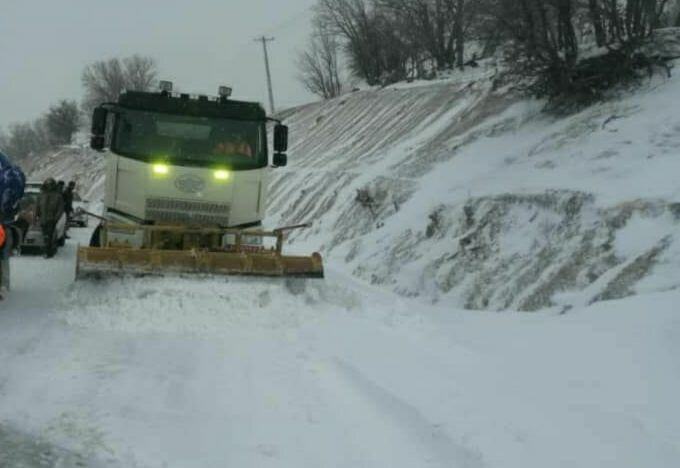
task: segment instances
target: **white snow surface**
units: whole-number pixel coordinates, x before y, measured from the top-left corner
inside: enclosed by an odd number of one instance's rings
[[[88,243],[89,230],[71,229],[72,238],[53,260],[25,256],[12,259],[12,291],[0,305],[0,466],[28,466],[25,453],[33,451],[38,466],[147,467],[547,467],[680,467],[680,314],[680,247],[678,225],[680,217],[680,116],[675,109],[680,93],[680,78],[655,78],[636,91],[562,119],[541,114],[542,103],[519,99],[505,88],[495,89],[492,69],[484,66],[457,79],[360,92],[281,113],[291,128],[290,166],[272,174],[268,226],[314,220],[313,228],[291,235],[286,249],[306,253],[317,249],[324,255],[326,279],[301,281],[165,277],[74,283],[76,244]],[[67,148],[49,160],[36,161],[34,177],[76,178],[94,204],[102,197],[102,158],[80,148]]]
[[[680,413],[678,405],[680,339],[679,292],[656,293],[574,309],[563,315],[548,310],[531,314],[466,311],[394,295],[330,268],[326,280],[287,286],[275,281],[163,278],[73,284],[74,243],[69,243],[52,262],[24,256],[13,262],[14,288],[0,312],[0,424],[53,444],[66,453],[79,453],[86,466],[119,467],[329,466],[400,467],[676,467],[680,461]],[[72,230],[76,240],[85,241],[88,232]]]

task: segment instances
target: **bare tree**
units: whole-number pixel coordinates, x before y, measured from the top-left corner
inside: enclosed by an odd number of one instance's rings
[[[104,102],[113,102],[117,100],[120,93],[126,90],[146,91],[152,87],[157,75],[157,67],[154,59],[138,55],[134,55],[124,59],[114,58],[104,61],[99,61],[86,66],[82,74],[81,79],[85,92],[83,107],[88,113],[95,107]]]
[[[378,0],[378,5],[390,11],[402,20],[402,29],[401,34],[409,38],[410,42],[416,45],[419,51],[426,54],[434,63],[435,67],[440,70],[452,68],[456,60],[458,40],[462,38],[462,17],[459,18],[457,7],[461,7],[460,14],[465,0]]]
[[[81,116],[78,104],[74,101],[62,100],[56,105],[51,106],[45,116],[46,126],[48,131],[51,144],[67,144],[71,143],[73,134],[78,130],[81,120]]]
[[[464,55],[465,43],[465,32],[466,4],[466,0],[456,0],[454,21],[453,36],[456,46],[456,64],[459,69],[463,69],[465,59]]]
[[[48,145],[40,126],[41,121],[36,121],[35,125],[29,122],[23,123],[15,123],[10,125],[8,129],[8,133],[4,135],[2,144],[4,148],[9,154],[18,159],[23,159],[39,151],[46,149]]]
[[[356,76],[366,80],[369,85],[384,84],[406,78],[408,59],[408,48],[399,34],[391,18],[375,6],[375,1],[371,3],[366,0],[318,0],[317,9],[317,19],[328,33],[339,36],[343,39],[349,70]]]
[[[126,86],[126,81],[122,65],[120,60],[116,58],[112,58],[107,61],[99,61],[89,65],[84,69],[81,79],[85,92],[83,107],[88,111],[100,104],[104,102],[114,102]]]
[[[157,78],[157,66],[155,60],[149,57],[136,54],[123,59],[124,68],[126,80],[126,88],[132,90],[138,90],[142,91],[151,89],[155,85]]]
[[[590,19],[594,29],[598,45],[603,45],[633,49],[652,34],[654,29],[658,28],[662,18],[668,7],[668,0],[588,0]]]
[[[409,77],[426,77],[432,69],[462,68],[466,64],[465,53],[468,43],[473,41],[484,46],[484,56],[501,49],[513,73],[525,79],[518,80],[537,96],[570,96],[584,104],[603,96],[602,92],[617,83],[638,79],[639,71],[654,68],[657,58],[646,56],[641,46],[653,33],[655,29],[680,18],[680,0],[317,0],[316,18],[332,36],[339,38],[349,68],[354,76],[364,79],[369,85],[386,84]],[[307,61],[308,76],[317,76],[315,89],[324,96],[320,62],[311,53],[302,59]],[[605,53],[583,58],[582,47],[593,40],[606,49]]]
[[[315,33],[312,37],[308,50],[301,53],[298,58],[298,79],[307,90],[325,99],[337,97],[342,92],[342,85],[340,77],[338,55],[339,45],[336,37],[324,30],[322,26],[317,25]]]
[[[570,88],[573,69],[578,60],[580,50],[575,26],[576,0],[481,0],[483,10],[480,20],[484,22],[486,28],[495,29],[502,32],[506,43],[504,49],[507,61],[514,72],[528,78],[537,78],[532,85],[532,92],[539,95],[552,95]]]
[[[35,137],[36,141],[34,147],[34,151],[41,151],[50,148],[52,144],[46,116],[41,116],[32,122],[31,126],[33,130]]]

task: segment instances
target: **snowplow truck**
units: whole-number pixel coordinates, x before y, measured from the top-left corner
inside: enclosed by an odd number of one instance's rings
[[[267,183],[271,170],[287,165],[288,128],[279,121],[268,118],[261,104],[232,100],[230,88],[220,87],[218,97],[172,93],[172,83],[162,81],[160,92],[123,92],[116,103],[104,103],[93,110],[90,148],[106,154],[105,194],[103,213],[87,247],[78,247],[76,279],[122,274],[143,275],[164,274],[246,275],[280,277],[323,277],[322,258],[317,252],[307,256],[290,256],[282,253],[285,235],[291,229],[307,227],[303,225],[263,230],[262,223],[266,207]],[[271,164],[267,141],[267,126],[274,122]]]

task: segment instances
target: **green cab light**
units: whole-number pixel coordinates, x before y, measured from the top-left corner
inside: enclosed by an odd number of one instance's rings
[[[225,170],[216,170],[215,169],[214,174],[215,179],[220,180],[228,180],[230,176],[230,175],[229,171]]]
[[[169,172],[169,166],[165,164],[164,164],[156,163],[158,164],[153,164],[152,169],[153,173],[157,175],[167,175]]]

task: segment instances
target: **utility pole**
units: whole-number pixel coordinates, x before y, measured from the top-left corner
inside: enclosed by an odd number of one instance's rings
[[[264,55],[266,73],[268,89],[270,109],[270,113],[273,115],[275,112],[274,100],[273,95],[271,75],[270,71],[268,55],[267,46],[267,42],[271,42],[275,39],[272,37],[268,38],[263,36],[254,40],[257,42],[262,42]]]

